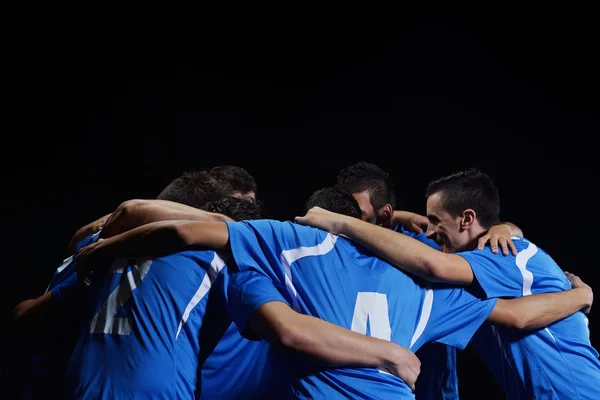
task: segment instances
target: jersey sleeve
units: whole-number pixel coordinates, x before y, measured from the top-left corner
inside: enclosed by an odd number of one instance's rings
[[[228,222],[229,240],[232,255],[239,271],[252,270],[262,274],[269,279],[274,286],[279,290],[289,303],[295,303],[294,294],[287,287],[286,282],[291,280],[290,266],[285,257],[289,252],[299,248],[315,246],[323,242],[330,234],[324,231],[296,224],[271,220],[255,220],[257,221]]]
[[[266,303],[274,301],[280,301],[289,305],[280,292],[266,276],[254,270],[245,270],[230,275],[227,287],[228,306],[233,320],[236,325],[243,336],[249,339],[257,339],[256,335],[248,329],[247,324],[249,319],[256,310],[261,306]]]
[[[518,267],[516,258],[512,255],[493,254],[488,246],[481,250],[458,253],[457,254],[468,261],[473,271],[475,277],[488,298],[505,297],[521,297],[522,295],[524,277],[521,271]]]
[[[420,324],[425,323],[422,333],[411,347],[428,342],[439,342],[460,349],[464,349],[476,331],[486,320],[495,306],[497,299],[483,300],[479,299],[463,289],[449,286],[435,286],[431,289],[428,289],[423,307],[424,316],[429,312],[429,318],[425,319],[422,316]],[[417,333],[421,330],[418,325]]]
[[[78,296],[79,296],[81,288],[77,279],[77,273],[72,273],[63,280],[54,286],[50,289],[52,294],[52,300],[63,304],[71,301]]]

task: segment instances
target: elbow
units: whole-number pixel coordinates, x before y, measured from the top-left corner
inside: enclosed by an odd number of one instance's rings
[[[509,317],[505,319],[503,325],[507,328],[519,330],[532,329],[531,322],[527,316],[522,312],[518,310],[513,310]]]
[[[293,327],[286,327],[278,330],[276,334],[278,343],[281,348],[286,350],[298,352],[303,352],[306,348],[311,346],[310,341],[310,336],[300,330]]]
[[[195,231],[189,222],[183,221],[173,222],[170,226],[171,236],[186,247],[197,245],[197,239]]]
[[[132,199],[134,200],[128,200],[120,204],[116,210],[111,215],[106,222],[103,231],[103,237],[108,238],[119,234],[136,226],[133,220],[136,213],[145,206],[147,200]]]
[[[452,278],[450,274],[451,266],[446,263],[444,257],[436,257],[436,259],[429,260],[424,263],[425,268],[423,270],[423,278],[431,282],[448,282]]]
[[[119,215],[128,216],[132,215],[141,208],[142,208],[147,204],[147,200],[135,199],[131,199],[133,200],[128,200],[120,204],[116,211]]]
[[[517,312],[515,316],[514,314],[509,322],[509,328],[518,330],[522,330],[530,328],[530,321],[523,315]]]

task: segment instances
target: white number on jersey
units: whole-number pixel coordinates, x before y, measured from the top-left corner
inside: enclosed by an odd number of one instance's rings
[[[356,301],[351,326],[351,330],[363,334],[367,335],[367,324],[369,324],[371,336],[376,338],[391,341],[391,328],[388,311],[388,306],[387,295],[375,292],[359,292]],[[380,369],[380,372],[388,374],[390,373]]]
[[[351,330],[367,335],[367,323],[369,324],[371,336],[377,338],[385,340],[391,340],[391,327],[389,318],[387,296],[383,294],[375,292],[359,292],[356,301],[352,321]]]
[[[124,304],[129,300],[133,292],[141,283],[151,267],[152,259],[139,260],[121,280],[120,284],[116,287],[103,304],[91,322],[89,333],[105,334],[129,335],[132,327],[132,320],[128,317],[117,317],[116,315]],[[121,266],[114,270],[114,273],[118,273],[123,274],[127,266],[127,260],[123,259],[117,261]]]

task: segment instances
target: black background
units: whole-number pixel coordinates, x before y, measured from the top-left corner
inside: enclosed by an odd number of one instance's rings
[[[126,198],[154,198],[167,183],[184,171],[228,163],[243,166],[258,179],[259,193],[274,219],[291,219],[300,212],[304,200],[313,190],[332,183],[338,169],[361,159],[377,163],[395,178],[401,208],[423,213],[425,204],[423,194],[427,181],[460,168],[479,166],[496,179],[502,196],[502,218],[517,223],[528,238],[549,252],[563,268],[578,274],[592,286],[598,286],[596,237],[598,213],[596,202],[597,174],[598,92],[597,30],[590,8],[524,2],[496,2],[466,6],[397,5],[393,8],[296,4],[265,6],[224,4],[218,7],[201,4],[189,9],[70,6],[24,10],[6,16],[11,22],[4,50],[6,117],[3,138],[3,264],[2,316],[5,321],[16,302],[41,294],[59,262],[68,255],[65,246],[78,227],[110,211]],[[459,359],[460,394],[465,399],[504,398],[478,359],[467,349]],[[15,356],[11,340],[4,341],[3,355]],[[591,313],[592,344],[600,340]],[[10,364],[3,366],[6,377],[13,371]]]

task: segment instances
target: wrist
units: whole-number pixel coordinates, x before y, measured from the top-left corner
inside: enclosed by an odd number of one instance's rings
[[[577,288],[570,289],[574,291],[578,294],[579,301],[579,305],[582,309],[591,306],[593,301],[593,296],[592,292],[590,288],[581,287],[577,287]]]
[[[588,308],[592,306],[593,302],[593,292],[591,288],[589,287],[583,287],[579,289],[581,289],[584,291],[585,299],[585,304],[584,308]]]
[[[339,221],[336,225],[335,230],[337,235],[338,234],[347,235],[351,229],[351,219],[357,219],[352,217],[342,216]]]
[[[390,372],[395,371],[397,366],[397,361],[403,357],[404,348],[387,341],[382,341],[381,346],[381,352],[380,367]]]

